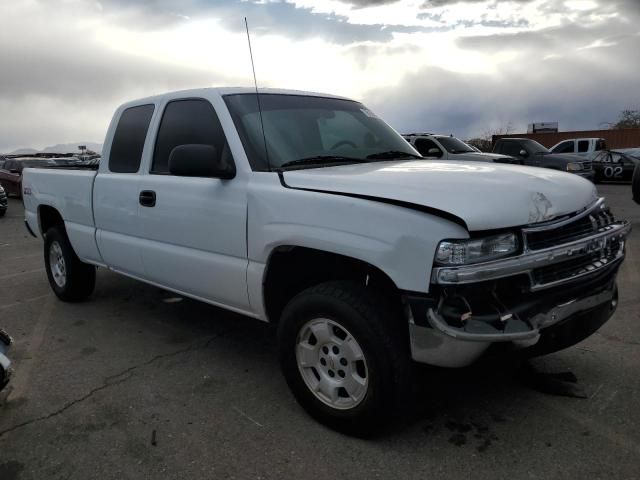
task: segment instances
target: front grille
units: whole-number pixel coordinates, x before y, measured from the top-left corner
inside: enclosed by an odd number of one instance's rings
[[[539,231],[525,232],[526,241],[527,247],[531,250],[538,250],[559,245],[584,238],[604,230],[615,221],[615,220],[608,208],[603,209],[598,209],[590,214],[575,221],[554,229]]]
[[[533,280],[536,285],[544,285],[559,281],[565,280],[591,272],[615,260],[621,248],[621,243],[618,239],[607,244],[604,249],[584,256],[536,269],[532,271]]]
[[[592,169],[592,162],[588,161],[590,162],[582,162],[584,172],[585,171],[591,171]]]

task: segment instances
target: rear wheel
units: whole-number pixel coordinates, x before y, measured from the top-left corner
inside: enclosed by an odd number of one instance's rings
[[[400,403],[406,400],[406,393],[410,383],[410,363],[406,342],[401,333],[401,319],[386,302],[362,286],[348,282],[328,282],[304,291],[291,300],[284,310],[278,332],[281,367],[288,384],[300,405],[314,418],[332,428],[350,434],[367,436],[382,429],[395,414]]]
[[[63,228],[56,226],[46,231],[44,247],[45,267],[50,285],[55,294],[63,301],[72,302],[83,300],[90,296],[94,289],[95,285],[96,270],[94,266],[82,262],[75,253]]]

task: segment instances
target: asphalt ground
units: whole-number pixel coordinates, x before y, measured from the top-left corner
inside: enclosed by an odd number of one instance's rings
[[[100,269],[95,293],[90,301],[78,304],[62,304],[50,291],[44,271],[41,242],[29,237],[24,227],[21,202],[11,198],[7,216],[0,219],[0,325],[13,335],[15,376],[0,408],[0,480],[31,479],[274,479],[471,478],[475,479],[640,478],[640,207],[632,202],[629,185],[598,186],[617,216],[635,223],[619,278],[621,300],[616,315],[597,333],[577,346],[542,359],[537,366],[548,371],[572,371],[579,381],[574,387],[588,398],[551,395],[537,390],[513,364],[494,362],[463,370],[419,369],[415,413],[407,423],[372,441],[345,437],[316,423],[297,406],[277,366],[274,331],[268,325],[186,299],[179,302],[167,292]]]

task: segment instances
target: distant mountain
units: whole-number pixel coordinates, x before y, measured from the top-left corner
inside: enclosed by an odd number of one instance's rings
[[[24,154],[25,155],[30,155],[36,153],[38,153],[38,150],[30,148],[21,148],[9,153],[9,154],[14,155]]]
[[[40,151],[45,153],[74,153],[79,152],[78,146],[83,145],[89,150],[91,150],[97,153],[101,153],[102,149],[102,144],[93,142],[78,142],[76,143],[59,144],[55,145],[46,147]]]
[[[93,142],[79,142],[75,143],[59,144],[51,146],[48,146],[41,150],[30,148],[21,148],[9,153],[11,155],[29,155],[37,153],[79,153],[78,146],[82,145],[86,146],[88,150],[91,150],[97,153],[101,153],[102,149],[102,144]]]

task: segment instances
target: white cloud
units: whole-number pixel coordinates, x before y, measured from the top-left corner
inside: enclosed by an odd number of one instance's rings
[[[561,119],[566,127],[579,121],[586,127],[614,118],[619,107],[632,107],[634,90],[628,83],[640,73],[633,61],[638,37],[639,2],[635,0],[464,0],[292,0],[288,2],[268,0],[187,0],[178,3],[168,0],[26,0],[0,3],[0,151],[23,146],[37,147],[81,139],[101,141],[112,111],[122,101],[167,90],[212,85],[253,84],[242,17],[249,16],[258,79],[261,85],[332,92],[370,102],[398,128],[435,129],[480,134],[489,124],[508,119],[524,126],[534,114]],[[500,97],[509,91],[508,103]]]

